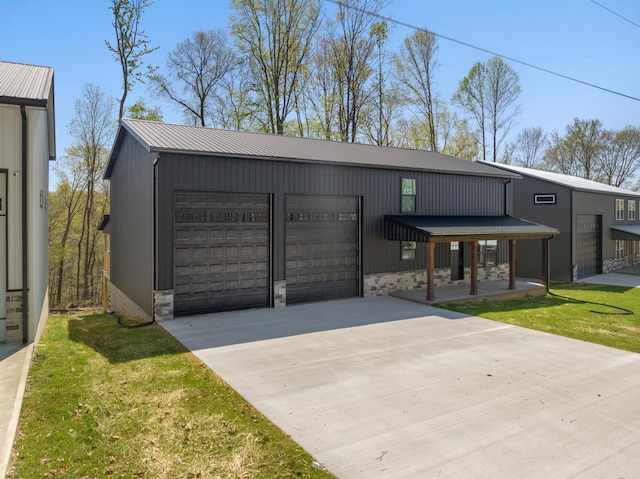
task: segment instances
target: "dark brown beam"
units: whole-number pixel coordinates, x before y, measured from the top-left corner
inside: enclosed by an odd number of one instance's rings
[[[435,243],[428,242],[430,243],[426,243],[427,263],[427,301],[431,302],[435,300],[434,269],[435,269]]]
[[[508,290],[516,290],[516,240],[510,239],[509,242],[509,285]]]
[[[470,293],[472,295],[477,295],[478,293],[477,267],[478,259],[478,240],[470,241],[471,245],[471,256],[470,260],[471,264]]]
[[[548,243],[549,239],[544,237],[541,241],[542,241],[542,284],[547,284],[548,275],[549,255]]]

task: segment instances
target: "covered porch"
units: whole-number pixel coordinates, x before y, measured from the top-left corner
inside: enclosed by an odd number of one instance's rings
[[[545,286],[548,280],[549,239],[560,232],[556,229],[511,216],[441,216],[392,215],[384,215],[387,239],[394,241],[411,241],[425,244],[426,252],[427,287],[423,297],[430,303],[436,301],[435,288],[435,244],[448,242],[470,243],[470,283],[457,286],[468,288],[468,296],[476,299],[480,293],[478,278],[478,242],[484,240],[508,240],[509,272],[505,291],[517,291],[516,272],[516,245],[519,240],[538,240],[542,242],[541,269],[540,283]],[[490,290],[500,287],[500,281],[483,282],[482,292],[491,282]],[[451,292],[455,291],[453,286],[446,286],[439,289],[449,288]],[[462,296],[456,291],[457,297]],[[496,296],[494,290],[492,296]]]

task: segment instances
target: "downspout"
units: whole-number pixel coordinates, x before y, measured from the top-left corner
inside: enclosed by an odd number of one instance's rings
[[[23,343],[27,345],[29,336],[28,325],[29,324],[28,307],[28,196],[27,192],[28,182],[28,176],[27,172],[28,162],[28,154],[27,150],[28,140],[28,125],[25,105],[20,105],[20,111],[22,119],[22,241],[23,245],[22,252],[22,304],[23,322],[22,326],[23,336]]]
[[[504,215],[507,216],[509,215],[508,207],[509,203],[508,198],[508,188],[511,183],[512,183],[512,179],[509,179],[505,181],[504,186]]]

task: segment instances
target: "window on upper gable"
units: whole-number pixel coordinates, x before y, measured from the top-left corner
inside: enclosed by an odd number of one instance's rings
[[[401,199],[401,212],[404,213],[416,212],[416,180],[408,178],[402,178],[401,183],[401,190],[402,194]]]
[[[624,214],[624,203],[625,203],[623,199],[616,199],[616,214],[615,219],[618,220],[624,220],[625,215]]]
[[[634,200],[628,200],[627,204],[628,214],[628,220],[635,220],[636,218],[636,201]]]

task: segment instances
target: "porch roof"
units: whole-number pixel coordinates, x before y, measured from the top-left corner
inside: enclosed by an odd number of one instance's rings
[[[617,240],[640,241],[640,225],[617,225],[615,226],[611,226],[612,234],[612,239]]]
[[[387,239],[399,241],[436,242],[467,241],[490,239],[535,239],[548,238],[559,233],[557,229],[512,216],[430,216],[408,215],[385,215],[384,219],[386,227]]]

